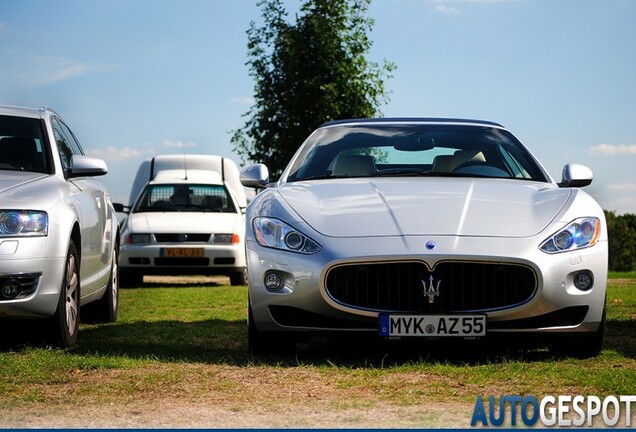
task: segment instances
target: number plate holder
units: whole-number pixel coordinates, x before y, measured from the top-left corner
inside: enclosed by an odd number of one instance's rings
[[[379,314],[379,335],[383,337],[460,337],[468,338],[481,337],[486,336],[486,315],[480,314],[425,315],[391,314]]]
[[[160,248],[160,257],[181,257],[185,258],[204,257],[204,248]]]

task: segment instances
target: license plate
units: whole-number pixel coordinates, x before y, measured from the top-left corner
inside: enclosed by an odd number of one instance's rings
[[[204,257],[204,248],[160,248],[160,256],[163,257]]]
[[[389,337],[477,337],[486,335],[486,315],[419,315],[381,314],[379,318],[379,332],[380,336]]]

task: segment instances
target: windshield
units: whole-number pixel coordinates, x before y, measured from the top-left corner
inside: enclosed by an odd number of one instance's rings
[[[286,181],[294,181],[349,177],[404,176],[437,176],[508,178],[549,182],[548,177],[520,142],[507,131],[495,127],[476,125],[423,124],[367,124],[343,125],[318,129],[306,142],[290,170]]]
[[[236,212],[235,207],[227,192],[225,186],[219,185],[191,184],[152,184],[146,186],[139,199],[136,203],[132,211],[134,213],[149,212]]]
[[[0,170],[28,171],[44,173],[50,173],[50,165],[45,143],[43,137],[41,120],[37,119],[2,115],[0,118]]]

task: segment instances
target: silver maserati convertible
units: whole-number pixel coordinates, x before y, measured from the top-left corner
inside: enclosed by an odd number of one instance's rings
[[[321,126],[305,141],[275,184],[269,184],[268,168],[261,164],[245,167],[240,177],[244,186],[264,188],[247,207],[246,249],[249,278],[248,324],[250,349],[254,352],[275,350],[298,337],[329,332],[368,332],[387,339],[487,339],[503,335],[514,336],[514,340],[537,339],[552,347],[576,355],[596,355],[601,349],[604,331],[608,244],[603,209],[581,188],[592,183],[592,170],[578,164],[566,164],[558,184],[517,138],[496,122],[448,119],[369,119],[330,122]]]

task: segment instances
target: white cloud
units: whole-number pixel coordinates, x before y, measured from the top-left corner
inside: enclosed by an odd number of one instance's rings
[[[473,3],[508,3],[520,1],[518,0],[452,0],[456,2]]]
[[[636,155],[636,145],[623,145],[625,144],[615,145],[603,143],[596,146],[591,147],[587,150],[591,154],[614,155],[619,155],[632,154]]]
[[[452,5],[454,4],[468,3],[477,4],[483,4],[506,3],[516,2],[520,0],[428,0],[428,3],[435,4],[435,10],[440,13],[449,14],[461,14],[461,10]]]
[[[175,141],[165,140],[161,143],[164,147],[173,148],[191,148],[196,147],[199,145],[197,143],[191,142]]]
[[[625,184],[617,184],[609,185],[606,189],[607,192],[602,200],[603,208],[607,210],[614,211],[618,214],[636,214],[636,184],[632,183],[627,183]]]
[[[450,6],[446,4],[438,4],[436,7],[436,11],[441,13],[448,14],[460,14],[461,12],[456,8],[452,6]]]
[[[67,80],[90,74],[106,72],[117,69],[118,66],[111,64],[94,64],[78,62],[60,58],[40,57],[27,59],[38,71],[38,75],[30,79],[32,85],[38,86]]]
[[[505,3],[513,3],[521,0],[428,0],[429,3],[441,4],[460,3],[471,3],[475,4],[480,3],[484,4]]]
[[[233,103],[243,105],[253,105],[255,101],[253,97],[235,97],[230,100]]]
[[[46,84],[61,81],[67,80],[73,78],[86,74],[90,69],[89,65],[76,64],[57,70],[48,76],[44,77],[39,80],[39,84]]]
[[[634,183],[626,183],[622,184],[611,184],[607,186],[608,191],[619,192],[632,192],[636,193],[636,184]]]
[[[155,153],[151,148],[139,149],[127,148],[117,148],[114,146],[109,146],[104,149],[91,149],[87,150],[87,154],[93,157],[101,158],[108,162],[121,161],[129,159],[135,159],[144,158]]]

